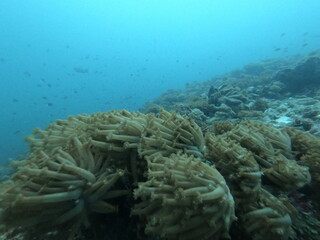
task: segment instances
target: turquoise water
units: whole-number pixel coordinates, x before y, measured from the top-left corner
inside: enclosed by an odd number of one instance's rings
[[[319,47],[320,37],[319,16],[320,2],[315,0],[249,1],[227,0],[223,1],[181,0],[160,1],[134,0],[127,1],[63,0],[48,1],[44,0],[0,0],[0,106],[1,110],[0,121],[1,130],[0,143],[0,158],[2,162],[24,153],[28,149],[22,139],[36,127],[43,127],[58,118],[65,118],[70,114],[88,113],[118,109],[138,110],[146,101],[150,101],[169,88],[181,88],[188,82],[208,80],[217,75],[241,67],[245,64],[265,59],[307,53]]]

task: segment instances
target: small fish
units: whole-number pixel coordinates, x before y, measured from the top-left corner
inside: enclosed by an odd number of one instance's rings
[[[74,69],[73,70],[78,73],[88,73],[88,69],[80,67],[74,67]]]
[[[303,43],[301,47],[305,47],[308,46],[308,43],[304,43],[304,45]]]
[[[318,51],[314,51],[308,54],[309,56],[313,56],[317,55]]]
[[[16,102],[20,101],[19,100],[15,98],[11,101]]]
[[[286,34],[287,33],[281,33],[280,37],[284,37]]]
[[[46,104],[50,107],[54,105],[52,103],[48,103]]]
[[[281,48],[274,48],[274,51],[277,52],[281,50]]]
[[[16,131],[12,133],[15,135],[16,135],[22,131],[20,130],[16,130]]]
[[[26,77],[31,77],[31,74],[27,71],[25,71],[24,74]]]
[[[306,32],[302,34],[302,36],[306,36],[310,33]]]
[[[129,100],[133,98],[133,96],[128,96],[126,97],[125,97],[121,100]]]

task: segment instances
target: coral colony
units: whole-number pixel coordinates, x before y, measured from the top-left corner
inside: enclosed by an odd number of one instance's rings
[[[211,128],[203,130],[191,119],[176,113],[161,110],[158,115],[130,112],[122,110],[85,115],[71,116],[64,120],[59,120],[49,125],[46,130],[35,129],[32,135],[26,138],[30,146],[30,155],[24,160],[13,163],[16,170],[9,180],[0,185],[0,202],[2,231],[5,236],[26,239],[82,239],[81,235],[90,229],[94,229],[101,234],[94,239],[108,239],[100,229],[108,230],[108,225],[97,216],[106,216],[112,219],[120,218],[135,219],[133,228],[141,239],[226,239],[237,233],[255,240],[284,239],[297,239],[300,235],[309,233],[313,226],[306,221],[297,209],[302,205],[298,197],[292,198],[292,194],[306,185],[316,186],[319,182],[320,163],[319,140],[311,135],[292,128],[277,129],[270,125],[256,121],[230,122],[215,122]],[[125,231],[126,226],[118,226],[117,232]]]

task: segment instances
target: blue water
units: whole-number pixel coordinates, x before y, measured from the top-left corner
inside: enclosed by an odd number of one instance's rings
[[[214,76],[266,58],[285,57],[294,54],[309,52],[319,47],[320,37],[320,0],[283,0],[279,1],[261,0],[256,1],[218,0],[76,0],[0,0],[0,7],[0,129],[0,162],[13,158],[26,151],[27,146],[22,139],[36,127],[43,127],[58,118],[65,118],[70,114],[88,113],[118,109],[138,110],[146,101],[150,101],[169,88],[181,88],[188,82],[208,80]]]

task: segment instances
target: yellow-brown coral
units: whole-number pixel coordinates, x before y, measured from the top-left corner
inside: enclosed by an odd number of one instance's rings
[[[293,231],[291,227],[292,223],[292,219],[290,214],[294,214],[283,202],[264,189],[260,189],[257,200],[243,203],[241,205],[241,212],[240,218],[243,223],[243,226],[249,235],[255,240],[264,240],[277,239],[282,240],[294,236]]]
[[[320,139],[314,136],[309,133],[305,132],[292,128],[286,128],[285,130],[290,136],[292,141],[293,147],[293,149],[299,159],[305,165],[309,167],[311,172],[313,175],[314,180],[320,183]]]
[[[229,228],[234,218],[234,202],[224,179],[215,168],[205,164],[193,156],[172,154],[170,157],[163,157],[159,155],[153,158],[148,158],[148,165],[149,169],[147,182],[139,183],[139,187],[134,193],[136,198],[142,199],[141,203],[137,204],[132,213],[147,219],[146,234],[159,235],[171,239],[218,239],[221,237],[229,237]]]
[[[95,213],[113,213],[117,212],[117,206],[108,203],[108,199],[117,197],[128,194],[128,191],[114,188],[118,180],[125,174],[125,170],[109,168],[108,163],[108,157],[95,149],[92,146],[89,142],[82,142],[76,137],[72,137],[68,151],[57,148],[50,154],[40,151],[36,153],[29,158],[21,162],[15,163],[19,170],[12,177],[12,181],[6,183],[4,191],[2,189],[1,198],[1,222],[5,224],[8,228],[12,228],[14,233],[21,232],[25,233],[25,239],[29,239],[33,236],[45,238],[50,231],[58,239],[73,239],[73,237],[78,231],[81,225],[88,227],[90,214]]]
[[[318,167],[312,164],[311,157],[317,152],[315,147],[311,155],[309,146],[319,146],[317,141],[315,145],[299,143],[299,134],[278,130],[269,125],[250,121],[239,123],[221,123],[215,129],[216,135],[208,133],[205,139],[201,130],[193,121],[181,115],[160,110],[159,115],[135,113],[122,110],[88,115],[71,116],[66,120],[58,120],[45,130],[36,129],[33,135],[28,137],[31,155],[25,160],[15,163],[17,170],[10,180],[0,184],[0,217],[2,230],[15,234],[20,233],[25,240],[29,240],[30,236],[42,239],[60,239],[68,237],[72,239],[75,234],[82,230],[82,226],[90,227],[90,215],[116,213],[118,205],[136,206],[132,209],[132,215],[139,215],[143,223],[147,222],[145,233],[154,236],[161,236],[172,239],[218,239],[222,237],[229,237],[229,229],[234,217],[235,208],[232,195],[235,197],[238,219],[237,227],[254,239],[267,239],[271,237],[277,239],[286,239],[291,236],[292,208],[289,203],[284,204],[276,193],[286,193],[297,189],[310,182],[309,168],[299,165],[297,159],[314,170]],[[291,150],[291,136],[295,150],[300,151],[296,159]],[[133,192],[136,199],[133,204]],[[125,217],[129,218],[128,210]]]

